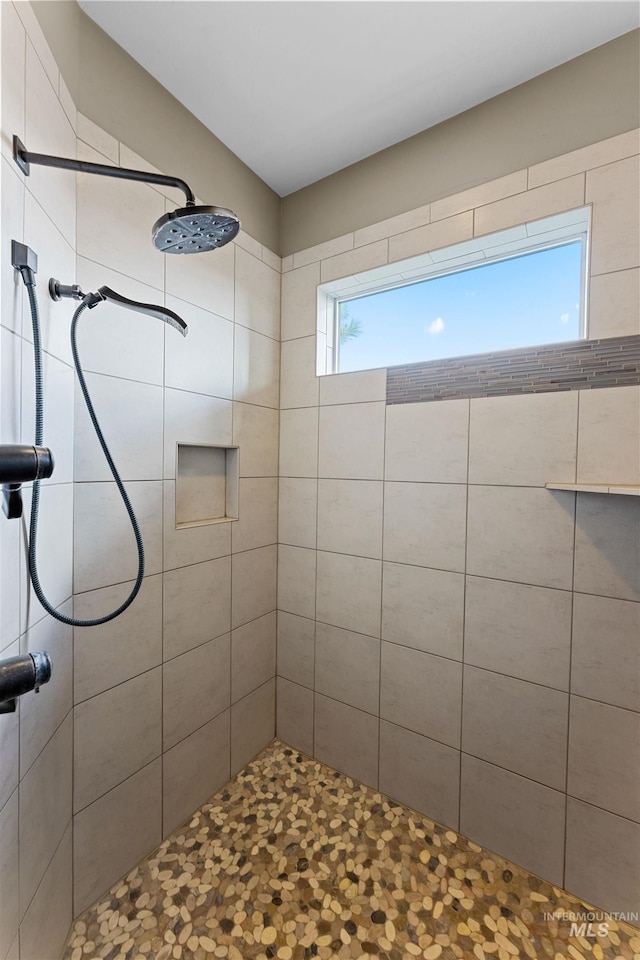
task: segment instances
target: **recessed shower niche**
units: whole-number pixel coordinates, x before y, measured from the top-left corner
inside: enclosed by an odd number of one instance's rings
[[[186,443],[177,443],[176,495],[176,529],[230,521],[238,519],[238,448]]]

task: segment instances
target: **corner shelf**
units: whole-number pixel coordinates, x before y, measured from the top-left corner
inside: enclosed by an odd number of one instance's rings
[[[590,493],[635,496],[640,496],[640,485],[605,483],[559,483],[549,482],[545,484],[546,489],[554,490],[584,492]]]

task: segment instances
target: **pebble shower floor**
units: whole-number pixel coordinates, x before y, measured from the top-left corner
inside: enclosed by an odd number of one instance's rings
[[[232,960],[294,960],[377,957],[383,960],[476,958],[551,960],[640,960],[640,930],[610,919],[606,937],[571,936],[571,923],[567,919],[547,920],[545,914],[580,914],[594,908],[459,835],[275,740],[257,757],[74,924],[63,960],[206,960],[212,956]]]

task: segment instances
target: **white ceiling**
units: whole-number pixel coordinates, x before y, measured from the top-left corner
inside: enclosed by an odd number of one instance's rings
[[[363,0],[147,0],[80,0],[80,7],[254,171],[276,191],[281,197],[469,108],[639,26],[639,3],[614,0]]]

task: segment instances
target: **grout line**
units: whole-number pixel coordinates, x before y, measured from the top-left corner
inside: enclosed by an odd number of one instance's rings
[[[469,399],[467,426],[467,452],[465,518],[465,547],[462,618],[462,644],[461,659],[462,663],[461,678],[460,732],[460,746],[462,749],[463,732],[464,706],[465,655],[466,619],[467,566],[468,562],[469,497],[470,459],[471,437],[471,400]],[[462,816],[462,750],[460,748],[459,767],[458,800],[458,830],[460,827]]]

